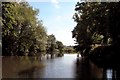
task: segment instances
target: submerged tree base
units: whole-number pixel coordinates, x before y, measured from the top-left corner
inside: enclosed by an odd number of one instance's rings
[[[65,55],[63,54],[58,54],[57,57],[61,57]]]
[[[118,46],[117,48],[115,45],[112,45],[108,46],[101,46],[97,48],[95,48],[92,52],[91,50],[90,57],[91,61],[100,66],[105,67],[113,68],[114,67],[118,67],[119,66],[120,68],[120,65],[118,61],[120,61],[120,57],[119,59],[120,55],[119,54],[120,50]]]

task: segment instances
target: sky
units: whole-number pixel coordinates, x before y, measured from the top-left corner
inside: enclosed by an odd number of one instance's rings
[[[52,1],[41,2],[43,1],[39,2],[29,2],[30,5],[34,7],[33,8],[39,9],[38,19],[43,21],[43,25],[44,25],[47,31],[47,33],[48,35],[53,34],[55,35],[56,39],[63,42],[63,44],[68,46],[71,45],[75,45],[75,42],[73,38],[72,37],[72,32],[71,32],[74,28],[76,25],[76,24],[72,18],[73,14],[74,16],[75,10],[74,12],[75,4],[78,2],[76,1],[70,2],[66,1],[68,2],[63,2],[55,0],[50,0]]]

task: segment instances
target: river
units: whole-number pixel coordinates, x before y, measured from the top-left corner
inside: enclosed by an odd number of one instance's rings
[[[113,77],[116,78],[116,73],[117,72],[112,70],[114,69],[104,69],[97,66],[88,60],[83,59],[81,58],[77,58],[77,54],[64,54],[64,56],[62,57],[56,57],[52,59],[47,59],[43,58],[42,60],[34,58],[35,57],[3,57],[2,60],[2,77],[5,78],[81,78],[83,80],[98,79],[98,80],[102,79],[105,80]],[[114,75],[113,75],[113,71],[114,73]]]

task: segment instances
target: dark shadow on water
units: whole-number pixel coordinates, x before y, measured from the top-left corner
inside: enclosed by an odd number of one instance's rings
[[[112,80],[120,80],[120,68],[118,67],[116,68],[104,68],[103,71],[103,79],[105,80],[110,78]]]
[[[78,78],[82,80],[90,80],[91,78],[90,68],[90,64],[88,60],[82,59],[77,58],[76,63],[76,78]]]
[[[18,72],[19,77],[26,78],[34,78],[34,74],[35,68],[30,69],[26,70],[20,72],[19,74]]]
[[[89,60],[90,59],[84,58],[77,58],[76,61],[76,69],[75,67],[76,70],[75,71],[77,80],[120,80],[120,68],[119,67],[109,68],[101,67],[96,65]]]
[[[44,72],[44,69],[40,69],[36,67],[34,67],[30,69],[25,70],[18,73],[19,78],[28,78],[28,79],[31,79],[32,78],[32,79],[35,78],[36,79],[36,78],[40,78],[40,76],[43,76],[44,74],[43,72]],[[39,77],[38,76],[39,76]]]
[[[76,58],[76,54],[75,56],[69,55],[67,55],[62,58],[49,59],[44,61],[43,62],[38,59],[37,59],[34,57],[4,57],[3,60],[2,71],[3,69],[3,77],[6,78],[42,78],[51,77],[56,78],[56,76],[63,78],[64,77],[70,78],[74,78],[74,80],[106,80],[120,80],[120,67],[116,67],[118,66],[112,68],[102,67],[92,62],[87,58]],[[44,66],[44,63],[48,64]],[[67,62],[69,61],[74,61],[72,62]],[[75,64],[74,62],[75,60]]]

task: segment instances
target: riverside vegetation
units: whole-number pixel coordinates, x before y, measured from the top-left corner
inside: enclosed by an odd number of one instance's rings
[[[21,3],[13,2],[4,2],[0,3],[2,6],[2,16],[0,17],[2,25],[2,55],[5,56],[40,56],[45,55],[49,56],[49,53],[53,59],[54,55],[59,56],[63,56],[63,53],[70,53],[75,52],[74,49],[80,54],[83,59],[91,60],[91,61],[100,66],[107,68],[112,68],[116,69],[118,76],[120,72],[119,69],[120,64],[118,62],[120,59],[120,53],[119,55],[120,49],[120,2],[114,3],[116,2],[97,2],[91,3],[93,2],[88,2],[82,1],[84,2],[77,2],[75,9],[76,12],[73,16],[74,21],[77,23],[72,32],[72,37],[76,39],[76,44],[73,50],[73,46],[65,46],[61,41],[57,41],[54,34],[48,35],[46,29],[43,25],[43,21],[37,18],[39,10],[35,9],[34,9],[30,6],[28,2],[19,2]]]

